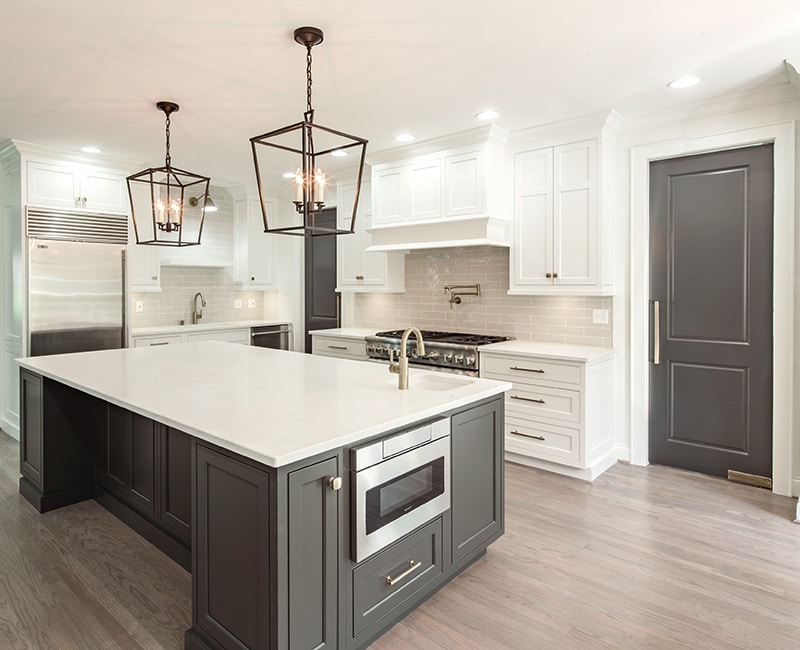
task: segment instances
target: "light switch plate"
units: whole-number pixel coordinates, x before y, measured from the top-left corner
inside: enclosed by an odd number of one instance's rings
[[[241,309],[242,307],[242,300],[240,299],[235,299],[234,302],[234,309]]]
[[[592,322],[595,324],[608,324],[609,320],[609,309],[594,309],[592,313]]]
[[[135,312],[140,313],[144,312],[143,305],[143,301],[135,301]]]
[[[250,298],[249,300],[248,298],[248,308],[252,308],[251,309],[256,307],[256,301],[254,298]]]

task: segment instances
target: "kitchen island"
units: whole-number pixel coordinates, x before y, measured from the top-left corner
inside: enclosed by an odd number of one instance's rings
[[[193,625],[186,635],[186,648],[359,648],[368,644],[484,553],[503,532],[503,393],[511,384],[422,371],[411,372],[410,391],[400,391],[384,365],[212,342],[175,346],[104,351],[21,359],[21,493],[42,512],[92,497],[193,572]],[[449,507],[411,531],[397,536],[365,557],[357,556],[356,451],[372,441],[385,440],[384,449],[421,432],[443,427],[447,433],[448,466],[444,474]]]

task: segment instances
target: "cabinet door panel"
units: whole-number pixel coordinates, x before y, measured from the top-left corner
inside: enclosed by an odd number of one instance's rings
[[[247,261],[247,279],[250,285],[269,287],[273,286],[273,236],[265,233],[262,215],[258,200],[248,199]],[[265,200],[265,207],[271,228],[277,218],[274,202]]]
[[[187,433],[163,425],[162,430],[160,467],[161,471],[161,486],[159,520],[187,545],[191,543],[191,438]]]
[[[401,221],[405,214],[405,198],[403,193],[404,177],[404,170],[402,164],[398,166],[380,170],[373,174],[374,192],[373,213],[375,224],[379,225]]]
[[[155,459],[156,455],[155,442],[155,425],[153,421],[141,415],[133,414],[131,470],[130,469],[131,482],[130,486],[131,498],[138,502],[141,508],[149,512],[154,513],[155,474]]]
[[[288,479],[288,516],[289,580],[289,650],[330,649],[337,647],[338,615],[338,492],[331,489],[327,480],[338,475],[338,458],[332,458],[289,473]]]
[[[27,162],[27,202],[34,205],[73,208],[77,205],[76,201],[78,190],[76,176],[73,170],[64,165],[33,162]]]
[[[552,148],[518,154],[515,158],[515,224],[517,245],[513,254],[514,276],[518,285],[552,285],[552,279],[547,277],[548,273],[552,275],[553,269],[552,247],[553,201],[552,179],[553,173]]]
[[[408,166],[409,184],[410,189],[408,218],[411,220],[441,217],[442,168],[440,159],[412,164]]]
[[[128,212],[128,205],[127,187],[123,178],[118,175],[97,171],[87,171],[80,175],[79,180],[82,206],[88,209],[100,211]]]
[[[42,407],[43,401],[42,378],[24,370],[20,372],[21,388],[20,466],[21,473],[41,489],[43,485],[42,476],[43,462],[43,442],[44,428]]]
[[[454,156],[448,156],[445,161],[445,216],[452,216],[472,214],[478,214],[484,212],[484,181],[483,156],[482,152],[471,152],[471,153]]]

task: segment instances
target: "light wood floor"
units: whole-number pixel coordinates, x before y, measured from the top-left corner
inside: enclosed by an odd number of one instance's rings
[[[488,554],[372,645],[373,650],[439,649],[702,648],[707,649],[800,648],[800,526],[792,523],[796,501],[761,490],[660,466],[643,468],[617,464],[591,485],[511,464],[507,465],[507,534],[490,548]],[[191,617],[189,575],[92,501],[40,515],[18,495],[18,444],[0,432],[0,649],[180,648]]]

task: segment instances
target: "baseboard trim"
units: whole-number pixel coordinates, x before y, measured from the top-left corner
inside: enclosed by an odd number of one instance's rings
[[[592,466],[586,469],[571,467],[539,459],[526,456],[512,452],[506,451],[505,456],[506,461],[540,469],[588,482],[593,481],[617,462],[617,458],[615,454],[611,453],[601,459]]]
[[[614,450],[617,460],[629,463],[631,462],[631,456],[630,447],[616,444]]]

